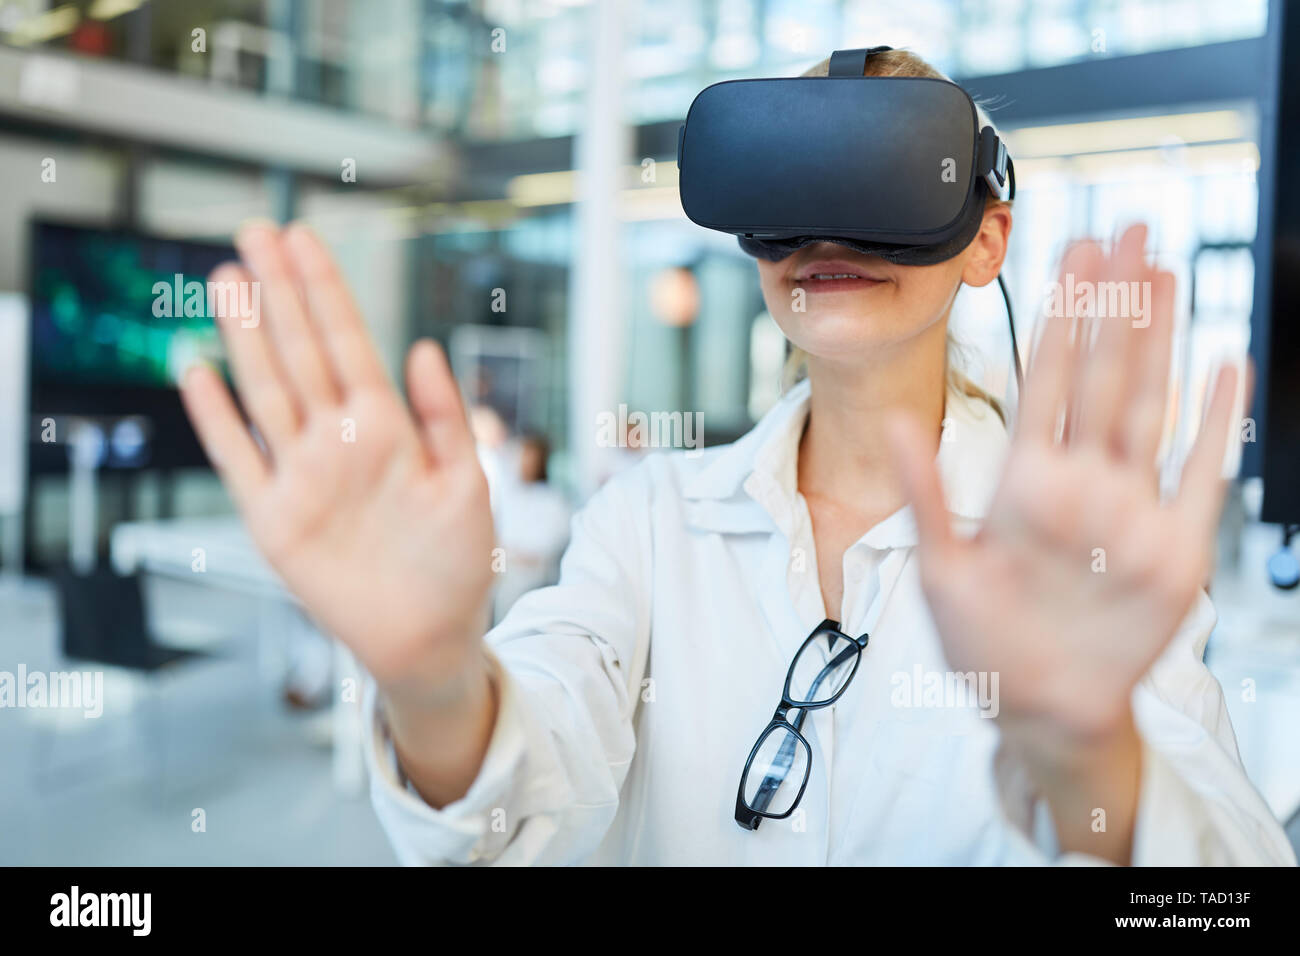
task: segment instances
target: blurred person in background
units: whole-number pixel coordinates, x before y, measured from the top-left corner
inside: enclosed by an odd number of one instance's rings
[[[487,480],[491,499],[495,508],[502,487],[511,480],[511,476],[516,467],[517,448],[511,440],[510,429],[499,412],[487,402],[478,401],[468,408],[468,421],[481,467]]]
[[[564,493],[548,482],[549,442],[540,434],[528,433],[519,438],[518,475],[501,486],[498,501],[493,510],[498,544],[502,552],[498,580],[493,597],[494,620],[500,620],[523,594],[557,580],[559,561],[568,540],[571,509]]]
[[[653,453],[606,484],[576,517],[557,585],[528,593],[484,640],[495,536],[486,483],[445,356],[429,341],[412,347],[405,380],[413,417],[382,371],[358,311],[323,245],[303,226],[245,228],[236,238],[243,265],[224,267],[215,278],[262,281],[268,316],[256,329],[223,328],[237,385],[269,451],[258,450],[221,379],[200,366],[187,373],[183,393],[198,431],[266,556],[323,626],[346,643],[373,676],[372,798],[403,862],[720,864],[930,863],[1294,864],[1290,845],[1241,767],[1220,687],[1201,661],[1216,615],[1203,589],[1223,493],[1222,462],[1234,421],[1235,371],[1222,370],[1176,497],[1160,500],[1156,477],[1173,323],[1173,277],[1147,263],[1145,228],[1130,228],[1109,250],[1092,241],[1071,246],[1061,267],[1078,281],[1118,279],[1152,283],[1151,326],[1137,335],[1125,319],[1098,322],[1095,347],[1063,317],[1044,317],[1012,436],[996,403],[950,366],[947,322],[958,289],[996,280],[1013,226],[1009,204],[988,200],[976,238],[947,262],[904,267],[823,241],[757,268],[767,308],[793,346],[803,377],[746,437],[698,456]],[[996,676],[1000,690],[989,713],[900,702],[898,677],[952,670]],[[868,59],[867,74],[936,76],[912,53],[892,51]],[[770,709],[789,672],[785,697],[808,704],[836,685],[834,706]],[[340,414],[357,421],[355,444],[336,440]],[[794,748],[790,723],[801,726],[812,750]],[[792,310],[792,289],[806,290],[806,311]]]

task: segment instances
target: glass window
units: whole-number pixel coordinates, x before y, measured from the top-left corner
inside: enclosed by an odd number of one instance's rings
[[[1228,354],[1242,357],[1249,340],[1254,268],[1251,244],[1255,236],[1258,201],[1257,113],[1251,105],[1190,112],[1005,130],[1013,154],[1024,145],[1025,157],[1017,159],[1018,190],[1012,245],[1005,271],[1013,296],[1024,351],[1067,240],[1080,236],[1111,237],[1136,220],[1148,222],[1157,262],[1177,276],[1176,315],[1181,316],[1176,349],[1186,393],[1177,404],[1182,428],[1199,413],[1200,395],[1213,363]],[[964,294],[961,332],[984,356],[1006,354],[1001,304],[991,296]],[[1005,369],[995,369],[992,387],[1005,386]],[[1203,129],[1199,140],[1188,132]]]

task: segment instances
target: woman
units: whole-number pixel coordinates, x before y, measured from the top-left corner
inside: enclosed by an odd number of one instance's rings
[[[740,442],[696,456],[656,454],[602,488],[575,519],[559,585],[528,594],[484,641],[482,634],[494,542],[485,486],[448,364],[432,342],[411,349],[406,377],[414,421],[385,378],[358,313],[322,245],[303,227],[246,226],[236,239],[244,266],[225,266],[214,280],[260,281],[269,315],[254,329],[223,322],[234,376],[267,450],[255,445],[218,376],[199,367],[183,383],[189,414],[262,550],[321,625],[348,645],[374,678],[372,761],[374,804],[404,862],[845,863],[1294,863],[1290,845],[1242,770],[1220,689],[1201,661],[1215,615],[1203,591],[1222,493],[1221,464],[1234,421],[1235,373],[1223,369],[1176,499],[1159,499],[1155,463],[1165,415],[1174,280],[1144,261],[1145,230],[1129,229],[1109,253],[1093,242],[1074,245],[1062,266],[1076,281],[1150,282],[1152,324],[1139,332],[1123,319],[1100,321],[1093,347],[1062,318],[1045,317],[1012,439],[989,401],[948,368],[947,321],[959,287],[988,285],[1001,269],[1013,220],[1007,204],[990,202],[971,245],[939,265],[900,266],[826,242],[757,266],[768,309],[806,364],[806,377]],[[898,50],[869,58],[868,73],[935,75],[919,58]],[[978,707],[927,693],[954,673],[978,678]],[[759,745],[793,661],[790,697],[807,705],[840,692],[831,706],[788,710]],[[342,420],[355,422],[355,443],[339,441]],[[641,681],[638,650],[649,647],[649,670]],[[805,311],[792,310],[793,289],[804,288]]]

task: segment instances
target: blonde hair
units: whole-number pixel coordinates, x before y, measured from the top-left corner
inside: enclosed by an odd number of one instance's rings
[[[867,58],[863,75],[881,77],[924,77],[948,80],[947,76],[911,51],[892,49],[874,54]],[[948,347],[946,381],[948,389],[956,393],[983,400],[991,406],[1005,424],[1006,415],[1001,402],[973,381],[960,370],[954,358],[962,355],[966,348],[949,332],[947,338]],[[783,390],[790,387],[806,375],[807,353],[793,345],[784,367],[782,377]],[[830,61],[828,57],[801,74],[807,77],[828,76]],[[982,107],[977,103],[976,108],[980,126],[993,126]],[[986,209],[998,205],[1011,206],[1010,201],[997,199],[990,196],[986,203]]]

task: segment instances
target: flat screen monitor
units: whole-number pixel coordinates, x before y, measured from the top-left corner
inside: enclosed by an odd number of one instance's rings
[[[30,253],[30,416],[32,427],[29,459],[33,473],[67,470],[66,450],[57,442],[42,441],[42,422],[70,421],[73,417],[90,417],[105,426],[104,468],[170,468],[206,466],[206,460],[184,414],[176,384],[181,373],[197,356],[221,363],[222,350],[217,331],[206,309],[186,308],[185,290],[203,282],[214,267],[235,257],[229,245],[158,237],[125,230],[40,221],[33,223]]]
[[[1257,407],[1262,403],[1262,445],[1261,470],[1265,486],[1261,517],[1265,522],[1300,524],[1300,120],[1300,6],[1288,3],[1279,11],[1282,29],[1280,70],[1277,91],[1271,244],[1271,289],[1268,297],[1266,355],[1257,358],[1261,365],[1267,363]]]

